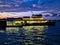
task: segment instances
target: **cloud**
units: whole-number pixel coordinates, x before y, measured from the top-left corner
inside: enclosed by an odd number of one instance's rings
[[[13,17],[13,18],[23,17],[23,16],[32,16],[32,14],[39,14],[46,11],[33,11],[31,12],[31,11],[28,11],[28,12],[0,12],[0,18],[12,18]],[[33,12],[33,13],[32,13]]]
[[[11,11],[15,12],[24,11],[29,11],[29,7],[30,8],[32,8],[30,10],[49,10],[57,8],[60,8],[60,0],[0,0],[0,12],[4,11],[4,12],[8,11],[6,12],[13,12]],[[35,7],[31,6],[34,4],[37,6]],[[33,9],[34,8],[36,9]]]

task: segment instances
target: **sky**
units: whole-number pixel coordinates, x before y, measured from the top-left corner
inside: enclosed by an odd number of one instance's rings
[[[31,11],[27,11],[29,12],[0,12],[0,19],[5,18],[16,18],[26,16],[30,16],[31,18],[32,14]],[[45,11],[33,11],[33,14],[39,14]]]
[[[60,0],[0,0],[0,11],[3,12],[20,12],[27,11],[36,10],[34,11],[43,10],[52,10],[59,9],[60,11]]]
[[[7,18],[7,17],[22,17],[22,16],[31,16],[32,14],[39,14],[40,12],[42,12],[42,11],[45,12],[46,11],[49,12],[50,11],[50,12],[60,12],[60,0],[0,0],[0,18]],[[33,11],[31,12],[31,11]],[[13,12],[15,12],[13,13]],[[34,12],[32,13],[32,12]],[[11,13],[12,12],[12,13]]]

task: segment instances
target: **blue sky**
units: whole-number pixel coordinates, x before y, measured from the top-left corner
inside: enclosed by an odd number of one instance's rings
[[[59,12],[60,14],[60,0],[0,0],[0,18],[14,17],[18,17],[27,16],[31,16],[33,11],[33,14],[40,14],[43,10],[43,12],[47,11],[46,12],[50,11],[51,13],[51,11],[54,12]],[[10,13],[10,12],[14,12],[15,13]],[[31,13],[31,11],[32,11],[32,12]],[[9,15],[9,16],[8,17],[8,15]]]
[[[20,12],[25,11],[34,10],[38,11],[39,9],[39,11],[44,10],[56,10],[56,9],[60,10],[60,0],[0,0],[0,11],[3,12],[1,11],[6,12]]]

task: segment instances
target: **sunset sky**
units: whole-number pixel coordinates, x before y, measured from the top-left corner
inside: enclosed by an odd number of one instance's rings
[[[0,18],[12,18],[10,17],[16,18],[26,16],[32,16],[32,14],[39,14],[44,12],[46,11],[34,11],[30,12],[32,11],[28,11],[26,12],[0,12]]]
[[[31,16],[32,14],[36,14],[37,13],[38,14],[43,11],[43,12],[48,11],[54,11],[52,12],[56,11],[55,12],[59,11],[60,13],[60,0],[0,0],[0,18],[13,17],[18,17],[27,16]],[[33,12],[34,13],[31,12],[32,10]],[[10,13],[13,12],[15,13]],[[4,12],[4,13],[3,14],[3,12]],[[7,14],[7,12],[8,12],[8,13]]]

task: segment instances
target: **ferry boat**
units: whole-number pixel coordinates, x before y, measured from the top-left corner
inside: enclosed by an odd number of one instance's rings
[[[19,18],[12,20],[7,20],[6,22],[7,26],[20,26],[33,25],[51,25],[55,24],[55,21],[49,20],[47,20],[43,19],[42,15],[41,14],[39,15],[32,15],[32,17],[27,16],[21,17],[23,18]]]
[[[45,20],[42,16],[41,14],[37,15],[32,15],[32,17],[26,16],[25,16],[21,18],[9,18],[2,20],[4,21],[0,20],[1,25],[0,23],[0,26],[9,26],[7,27],[12,26],[13,27],[17,26],[21,26],[32,25],[54,25],[55,23],[55,21],[49,20]],[[2,22],[3,22],[3,23],[2,24]]]

